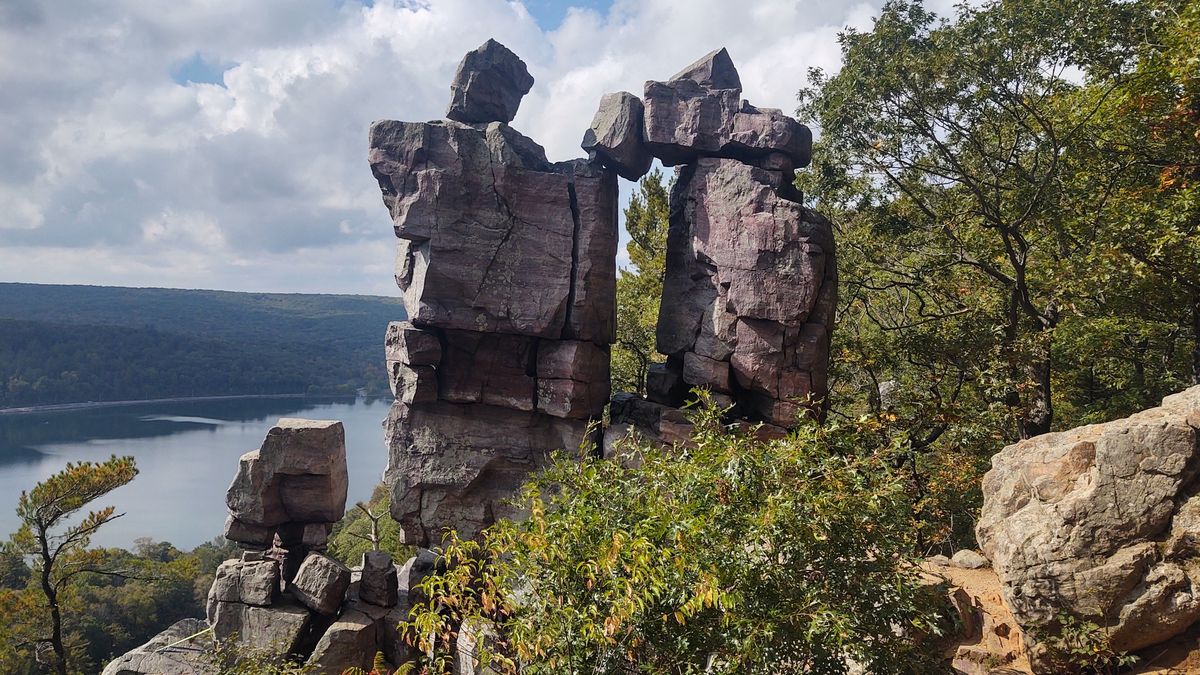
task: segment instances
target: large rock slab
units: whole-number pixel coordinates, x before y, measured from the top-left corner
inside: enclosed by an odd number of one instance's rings
[[[209,621],[214,620],[215,606],[216,602],[236,602],[258,606],[269,606],[278,595],[280,590],[280,569],[277,561],[267,559],[255,561],[247,561],[234,559],[225,561],[217,568],[214,580],[207,597]]]
[[[379,630],[375,619],[360,610],[347,608],[326,630],[317,643],[307,662],[314,672],[323,675],[340,675],[349,668],[359,668],[370,673],[377,648]]]
[[[680,377],[685,385],[704,386],[720,392],[738,391],[736,398],[745,415],[782,426],[794,426],[807,398],[821,399],[827,394],[828,352],[836,294],[836,269],[832,227],[823,217],[780,195],[778,189],[786,175],[730,159],[702,158],[680,171],[672,190],[663,296],[657,329],[657,348],[681,367]]]
[[[603,95],[590,127],[584,134],[581,146],[594,159],[613,169],[622,177],[636,182],[650,170],[653,159],[643,142],[644,106],[640,98],[628,92],[617,92]]]
[[[364,602],[383,607],[391,607],[396,605],[398,601],[398,573],[390,554],[384,551],[369,551],[363,554],[359,598]]]
[[[201,619],[184,619],[172,625],[141,646],[109,662],[103,670],[101,675],[216,675],[218,669],[207,655],[211,640],[206,633],[201,634],[209,625]]]
[[[493,39],[489,39],[481,46],[465,55],[459,65],[451,85],[451,102],[446,116],[450,119],[466,123],[509,122],[515,117],[521,100],[530,90],[534,82],[524,62],[506,47]]]
[[[665,164],[676,165],[693,162],[700,157],[735,158],[752,164],[771,163],[773,168],[791,173],[792,168],[807,166],[811,157],[811,130],[777,109],[759,108],[742,99],[740,78],[727,52],[721,49],[711,53],[682,71],[667,82],[648,81],[644,89],[644,123],[643,138],[646,149]]]
[[[1090,620],[1104,627],[1113,651],[1130,651],[1161,642],[1179,634],[1200,617],[1200,497],[1195,496],[1200,465],[1200,386],[1163,399],[1162,405],[1113,422],[1042,435],[1005,448],[995,456],[983,482],[984,502],[976,533],[981,547],[1001,580],[1007,604],[1027,635],[1053,629],[1060,611]],[[1032,655],[1043,673],[1053,666],[1035,642]]]
[[[269,431],[260,448],[241,457],[237,475],[227,492],[226,501],[230,514],[239,523],[227,525],[226,532],[232,539],[254,531],[250,538],[256,539],[261,531],[252,528],[271,528],[290,522],[337,522],[344,514],[348,482],[344,430],[340,421],[283,418]]]
[[[571,286],[575,227],[568,176],[552,170],[539,146],[505,125],[493,123],[482,129],[450,121],[425,123],[382,121],[371,125],[370,162],[394,222],[396,235],[408,242],[398,250],[397,277],[410,321],[416,326],[558,338],[563,329]]]
[[[225,641],[236,636],[237,644],[252,648],[269,650],[276,653],[299,653],[306,644],[311,647],[310,632],[312,616],[307,608],[284,597],[269,607],[261,607],[232,602],[216,602],[212,619],[213,633],[216,640]]]
[[[548,415],[481,404],[460,404],[441,402],[410,407],[394,403],[385,426],[390,455],[385,481],[392,486],[391,515],[400,524],[403,542],[423,547],[440,544],[444,529],[455,528],[462,538],[472,538],[497,519],[517,515],[505,502],[515,495],[530,473],[543,466],[549,454],[554,450],[579,448],[587,422],[555,418]]]
[[[571,291],[568,298],[566,323],[561,338],[592,341],[598,344],[612,344],[616,338],[616,258],[619,234],[618,217],[618,190],[616,174],[595,162],[579,159],[554,164],[554,168],[569,178],[575,227],[572,263]]]

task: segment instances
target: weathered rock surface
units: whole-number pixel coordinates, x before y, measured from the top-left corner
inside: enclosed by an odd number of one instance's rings
[[[280,570],[278,562],[274,560],[248,561],[234,559],[223,562],[218,568],[208,595],[208,612],[211,620],[215,611],[215,602],[235,602],[258,606],[269,606],[278,595],[280,588]]]
[[[687,386],[706,386],[718,392],[733,392],[735,380],[738,392],[734,397],[746,415],[782,426],[793,426],[809,395],[820,400],[827,392],[827,363],[836,291],[836,267],[831,226],[825,219],[796,203],[779,196],[776,189],[786,176],[729,159],[704,158],[682,169],[672,190],[666,273],[657,334],[658,351],[679,358],[679,376]],[[665,380],[655,384],[656,395],[661,396],[679,384]]]
[[[461,404],[442,402],[411,407],[395,403],[385,425],[391,460],[384,478],[392,488],[391,515],[400,524],[405,542],[424,547],[439,544],[445,528],[455,528],[463,538],[472,537],[499,518],[516,515],[505,501],[514,495],[529,473],[543,466],[551,450],[578,448],[587,423],[483,404]]]
[[[1113,422],[1042,435],[1007,447],[995,456],[983,483],[984,504],[977,528],[977,539],[1002,582],[1006,601],[1024,630],[1052,627],[1062,610],[1104,626],[1113,651],[1129,651],[1168,640],[1200,618],[1200,547],[1200,497],[1195,496],[1200,465],[1200,386],[1163,399],[1163,405]],[[1049,668],[1035,643],[1032,653],[1036,667]]]
[[[350,583],[350,571],[341,563],[330,557],[314,552],[306,557],[288,588],[291,595],[313,611],[323,615],[335,615],[344,600]]]
[[[636,181],[649,171],[653,159],[643,142],[644,106],[640,98],[628,92],[617,92],[603,95],[590,127],[585,133],[581,146],[589,154],[589,158],[598,160],[625,179]]]
[[[391,555],[383,551],[370,551],[363,554],[359,598],[364,602],[383,607],[391,607],[396,605],[398,601],[398,582],[397,569],[393,562]]]
[[[473,536],[510,510],[502,504],[551,451],[576,447],[588,420],[601,415],[609,394],[608,347],[615,338],[615,306],[618,190],[614,159],[640,150],[641,117],[634,101],[627,100],[600,132],[613,155],[549,164],[541,147],[506,124],[532,81],[523,79],[524,65],[499,44],[491,41],[465,58],[455,82],[450,120],[421,123],[382,121],[371,125],[369,159],[400,242],[395,273],[410,321],[390,325],[385,345],[395,402],[385,428],[391,455],[387,479],[393,488],[392,515],[401,523],[405,542],[425,546],[439,542],[444,528],[455,527],[463,536]],[[556,353],[578,353],[582,370],[544,369]]]
[[[269,431],[260,449],[242,456],[237,474],[227,493],[226,501],[231,517],[226,524],[226,537],[256,547],[268,547],[281,526],[298,523],[334,523],[343,516],[348,482],[346,469],[344,431],[341,422],[283,418]]]
[[[451,85],[452,96],[447,118],[466,123],[510,122],[515,116],[522,98],[532,87],[534,79],[529,73],[525,63],[506,47],[493,39],[489,39],[477,49],[467,53],[460,63]]]
[[[209,643],[207,634],[197,635],[208,628],[208,624],[201,619],[184,619],[172,625],[143,645],[111,661],[102,671],[102,675],[216,675],[218,669],[205,654]]]
[[[742,88],[739,74],[726,48],[720,48],[707,54],[671,77],[671,81],[689,80],[711,89],[732,89],[740,92]]]
[[[785,170],[790,175],[792,169],[807,166],[811,156],[811,130],[776,109],[758,108],[741,99],[740,79],[726,51],[722,49],[711,53],[666,82],[647,81],[644,91],[644,142],[651,154],[670,166],[689,163],[701,157],[727,157],[753,163],[766,162],[778,170]]]
[[[279,653],[298,653],[304,651],[305,643],[311,637],[310,632],[312,616],[308,609],[285,596],[269,607],[260,607],[234,602],[216,602],[210,617],[215,640],[226,641],[235,636],[239,644],[246,645]]]
[[[360,668],[366,671],[371,671],[376,648],[379,630],[375,619],[358,609],[348,608],[331,624],[318,641],[307,663],[323,675],[340,675],[349,668]]]

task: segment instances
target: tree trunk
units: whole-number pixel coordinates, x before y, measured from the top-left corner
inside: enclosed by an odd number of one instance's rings
[[[53,561],[48,550],[48,544],[44,531],[39,536],[42,550],[41,585],[51,612],[52,628],[50,640],[55,656],[54,670],[59,675],[67,675],[66,652],[62,636],[62,620],[56,592],[51,577]]]
[[[1037,386],[1019,421],[1020,438],[1026,439],[1050,432],[1053,420],[1052,389],[1051,377],[1052,373],[1051,348],[1050,335],[1047,335],[1044,351],[1029,370],[1029,376]],[[1053,329],[1048,327],[1041,330],[1048,331]]]

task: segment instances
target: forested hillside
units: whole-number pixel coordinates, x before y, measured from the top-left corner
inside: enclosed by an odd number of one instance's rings
[[[405,317],[398,300],[383,297],[283,294],[257,294],[214,291],[16,284],[0,284],[0,408],[26,405],[204,395],[300,393],[352,393],[362,388],[372,392],[386,390],[381,343],[387,322]]]

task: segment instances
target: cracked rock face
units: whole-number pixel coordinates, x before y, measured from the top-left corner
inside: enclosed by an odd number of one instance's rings
[[[598,160],[579,159],[551,164],[538,144],[506,124],[532,83],[520,61],[498,43],[491,41],[465,57],[455,81],[450,119],[424,123],[381,121],[371,127],[369,160],[398,236],[396,275],[409,320],[391,325],[385,344],[395,402],[385,427],[391,456],[386,478],[393,490],[392,515],[401,525],[406,544],[437,545],[447,527],[471,537],[509,510],[503,503],[553,450],[577,448],[590,418],[600,415],[609,394],[608,346],[615,338],[617,174]],[[552,357],[570,349],[589,356],[588,369],[569,373],[540,367]],[[624,119],[624,133],[640,133],[641,117]]]
[[[679,171],[672,193],[663,297],[657,330],[658,351],[678,358],[682,383],[732,395],[748,416],[785,427],[794,425],[806,396],[821,398],[827,394],[826,373],[836,291],[836,269],[831,225],[824,218],[779,195],[781,183],[790,179],[790,174],[762,169],[731,159],[703,158]],[[679,388],[659,372],[655,382],[655,394],[664,399],[663,389]]]
[[[1200,386],[1163,399],[1163,405],[1117,421],[1046,434],[1007,447],[995,456],[983,482],[984,503],[976,532],[982,551],[992,562],[1010,608],[1023,629],[1051,626],[1061,610],[1104,626],[1114,652],[1131,651],[1170,639],[1200,618],[1200,568],[1195,564],[1200,550],[1200,416]],[[1030,656],[1045,669],[1045,655],[1035,644]]]

